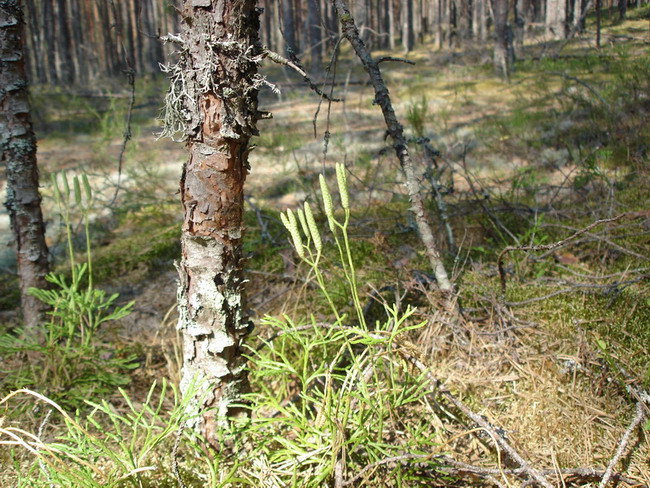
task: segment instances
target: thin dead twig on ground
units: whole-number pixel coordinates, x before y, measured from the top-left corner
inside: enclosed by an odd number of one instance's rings
[[[599,488],[605,488],[612,477],[614,468],[622,456],[629,442],[631,436],[634,431],[641,423],[647,415],[643,400],[636,403],[636,413],[634,418],[620,440],[617,450],[615,454],[610,461],[602,478]]]
[[[406,453],[377,461],[365,467],[353,477],[342,482],[338,480],[339,486],[350,486],[360,480],[368,471],[385,464],[415,460],[426,460],[437,459],[457,470],[456,474],[473,474],[483,478],[498,486],[503,486],[494,476],[512,475],[529,479],[527,485],[538,484],[546,488],[554,488],[546,477],[574,477],[584,479],[604,479],[608,476],[607,482],[614,480],[624,482],[629,485],[648,487],[613,470],[628,442],[631,433],[648,414],[642,410],[643,415],[638,414],[624,435],[608,475],[606,471],[600,471],[590,468],[546,469],[537,469],[530,465],[507,440],[505,432],[491,424],[486,418],[472,410],[449,391],[439,388],[440,382],[431,372],[429,367],[411,352],[412,347],[405,346],[396,339],[386,346],[395,352],[426,376],[432,386],[432,390],[428,395],[444,397],[468,418],[478,425],[481,430],[485,430],[497,445],[497,450],[502,451],[507,458],[519,464],[519,468],[489,468],[476,466],[458,461],[448,456],[435,453],[423,454]],[[277,332],[264,342],[257,350],[279,337],[287,334],[311,329],[315,327],[342,330],[349,330],[348,326],[319,323],[296,327],[291,330]],[[640,398],[637,409],[644,409],[650,402],[650,397],[645,392],[636,396]],[[377,339],[385,338],[385,335],[371,332],[370,336]]]
[[[519,464],[523,473],[531,477],[545,488],[553,488],[546,478],[537,470],[530,465],[509,443],[499,429],[494,427],[484,418],[470,409],[450,392],[438,388],[440,381],[434,377],[429,368],[418,358],[410,352],[412,348],[406,347],[396,339],[386,346],[392,349],[424,374],[433,386],[433,390],[430,394],[434,396],[438,395],[447,399],[467,417],[487,432],[497,445],[497,450],[502,450],[510,459]],[[310,329],[317,327],[344,330],[350,330],[346,326],[320,323],[297,327],[289,331],[279,331],[257,348],[258,351],[276,338],[289,333]],[[368,336],[378,339],[385,339],[386,335],[372,333]]]
[[[613,292],[619,293],[623,289],[620,287],[626,287],[633,284],[641,282],[648,278],[649,275],[642,275],[633,279],[604,284],[584,283],[572,283],[565,280],[559,280],[562,284],[571,285],[544,295],[515,302],[503,301],[503,305],[510,307],[516,307],[528,305],[536,302],[545,301],[550,298],[563,294],[570,293],[580,290],[592,290],[592,292],[596,290],[607,290],[605,294],[609,294]]]
[[[624,213],[612,218],[603,219],[596,221],[584,228],[576,232],[572,235],[566,238],[547,245],[527,246],[509,246],[503,249],[500,253],[497,260],[497,265],[500,278],[501,293],[503,298],[505,297],[506,289],[506,276],[503,264],[503,261],[506,254],[513,251],[550,251],[561,247],[599,225],[617,221],[625,217],[634,216],[633,214],[628,213]]]
[[[177,431],[172,449],[171,455],[172,461],[172,470],[176,479],[177,484],[179,488],[187,488],[181,476],[178,463],[178,451],[180,446],[180,442],[187,422],[182,422]]]

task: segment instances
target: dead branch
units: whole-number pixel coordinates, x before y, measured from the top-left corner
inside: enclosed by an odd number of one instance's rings
[[[646,416],[646,412],[644,406],[644,402],[640,401],[636,405],[636,415],[623,435],[619,443],[617,451],[610,461],[599,485],[599,488],[605,488],[612,477],[613,471],[624,452],[631,436],[634,431],[639,426]]]
[[[383,56],[376,61],[378,65],[379,64],[383,62],[399,62],[407,64],[413,65],[417,64],[415,62],[407,59],[394,57],[390,56]]]
[[[489,198],[489,194],[485,189],[476,188],[473,180],[476,180],[476,184],[480,184],[477,178],[472,175],[469,170],[468,171],[464,152],[461,165],[460,166],[463,170],[462,176],[464,177],[476,202],[478,202],[484,212],[496,228],[504,231],[515,243],[519,245],[519,240],[503,223],[499,218],[487,205],[485,201]],[[477,191],[481,189],[481,192]]]
[[[439,215],[441,221],[446,231],[449,252],[454,255],[458,254],[453,231],[449,218],[447,206],[441,191],[442,186],[440,182],[441,171],[436,175],[433,170],[438,168],[436,158],[439,154],[431,145],[428,138],[421,137],[415,141],[422,146],[425,160],[428,163],[425,175],[430,181]]]
[[[396,340],[387,345],[423,373],[434,387],[431,395],[440,395],[448,400],[466,416],[487,432],[494,440],[499,448],[503,450],[513,461],[518,463],[523,473],[529,476],[546,488],[553,488],[546,478],[537,470],[530,465],[509,443],[499,429],[494,427],[484,418],[470,409],[450,392],[436,387],[441,383],[434,377],[429,368],[418,358],[409,352],[410,348]],[[277,337],[291,333],[310,329],[317,327],[338,330],[350,330],[347,326],[318,323],[297,327],[289,331],[279,331],[257,348],[258,351]],[[369,336],[375,339],[385,339],[388,335],[377,333],[370,333]]]
[[[506,291],[506,276],[503,264],[503,260],[506,254],[512,251],[547,251],[556,249],[563,246],[581,235],[586,233],[593,228],[599,225],[617,221],[624,217],[631,216],[627,212],[611,218],[598,220],[568,237],[559,241],[547,245],[529,246],[509,246],[503,249],[499,255],[497,261],[497,265],[500,278],[501,292],[502,296],[505,297]]]
[[[115,204],[119,192],[125,152],[128,143],[132,138],[132,131],[131,124],[135,100],[135,69],[131,66],[122,35],[122,31],[119,25],[115,24],[117,36],[117,40],[120,45],[126,67],[125,72],[129,86],[129,102],[128,109],[125,121],[125,129],[118,159],[118,174],[117,183],[114,194],[109,205],[111,207]],[[118,18],[115,2],[111,0],[111,8],[116,19]]]
[[[187,488],[181,476],[178,464],[178,452],[180,445],[181,440],[186,424],[184,420],[180,425],[176,433],[174,443],[172,449],[171,455],[172,461],[172,470],[176,479],[179,488]]]
[[[621,481],[632,486],[649,487],[613,471],[627,444],[632,433],[647,415],[645,408],[650,405],[650,396],[645,392],[638,393],[637,414],[621,440],[616,454],[608,467],[608,471],[600,471],[590,468],[546,469],[535,469],[507,441],[505,432],[494,426],[485,418],[472,410],[448,390],[439,388],[440,382],[431,372],[424,362],[410,352],[412,349],[395,338],[387,346],[425,375],[433,387],[430,395],[444,397],[466,416],[481,428],[485,430],[509,459],[519,464],[519,468],[489,468],[476,466],[456,460],[448,456],[435,453],[423,454],[406,453],[376,461],[366,466],[353,477],[345,481],[337,481],[341,487],[353,485],[369,471],[384,464],[414,460],[429,461],[436,459],[456,470],[455,474],[473,474],[484,478],[498,486],[502,486],[493,476],[501,475],[528,476],[532,484],[538,484],[546,488],[553,488],[552,484],[547,480],[546,476],[567,477]],[[256,348],[258,352],[275,339],[287,334],[312,329],[316,327],[337,330],[349,330],[349,326],[318,323],[296,327],[292,330],[278,331]],[[380,332],[367,334],[374,339],[385,339],[387,335]],[[601,483],[601,488],[606,484]]]
[[[650,257],[633,251],[617,244],[601,234],[597,234],[586,232],[585,236],[590,238],[591,240],[603,242],[619,252],[644,261],[650,261]],[[573,227],[560,224],[547,223],[541,227],[552,227],[570,230],[576,230]],[[645,232],[634,235],[619,236],[619,238],[628,237],[635,237],[649,234],[646,232]],[[629,215],[633,218],[642,217],[648,215],[638,214],[636,217],[634,213]],[[549,253],[543,253],[540,257],[544,257]]]
[[[634,279],[603,284],[585,283],[573,283],[565,281],[563,284],[569,284],[570,286],[555,291],[542,296],[532,298],[516,302],[503,301],[503,305],[510,307],[516,307],[528,305],[536,302],[545,301],[548,299],[562,294],[575,292],[578,290],[607,290],[606,294],[615,291],[619,291],[622,287],[637,283],[645,280],[650,275],[643,275]]]
[[[268,226],[263,217],[261,208],[257,206],[249,196],[244,196],[245,200],[254,211],[260,228],[260,233],[262,240],[266,240],[275,246],[277,244],[275,240],[269,231]]]
[[[393,145],[406,179],[406,186],[419,232],[432,268],[435,274],[438,286],[445,296],[448,306],[453,302],[452,296],[454,291],[443,262],[425,210],[414,165],[409,154],[408,144],[403,132],[403,128],[396,116],[388,90],[382,76],[378,63],[372,57],[361,39],[353,18],[343,0],[332,0],[341,23],[343,34],[350,43],[367,72],[375,92],[374,102],[381,107],[388,132],[393,140]]]
[[[326,99],[330,102],[341,102],[342,99],[332,98],[321,90],[311,79],[304,69],[292,61],[284,57],[277,53],[265,48],[263,54],[275,63],[286,66],[293,70],[302,76],[304,80],[313,91],[319,95],[322,99]]]
[[[569,75],[563,72],[545,72],[544,74],[556,76],[563,78],[567,80],[572,81],[582,86],[592,93],[600,102],[604,107],[609,108],[611,107],[608,103],[597,90],[584,81],[574,76]]]

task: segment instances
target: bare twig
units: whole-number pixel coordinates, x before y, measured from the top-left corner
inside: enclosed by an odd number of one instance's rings
[[[563,72],[544,72],[544,74],[558,76],[567,80],[572,81],[582,86],[592,93],[601,103],[604,107],[609,108],[610,106],[609,104],[596,89],[583,80],[581,79]]]
[[[124,62],[126,66],[124,72],[126,75],[130,90],[127,114],[125,121],[125,129],[118,159],[118,177],[114,194],[109,205],[112,207],[116,201],[120,188],[121,178],[125,153],[128,142],[132,139],[132,133],[131,124],[133,111],[135,103],[135,69],[131,66],[125,45],[122,38],[122,34],[120,26],[116,23],[115,25],[116,29],[117,39],[122,49]],[[111,5],[115,19],[118,19],[115,2],[111,0]]]
[[[49,409],[46,414],[41,423],[37,432],[37,438],[42,442],[43,435],[52,413],[54,409]],[[52,488],[55,486],[51,479],[49,472],[46,468],[45,464],[39,455],[39,466],[47,478],[50,486]]]
[[[182,422],[177,430],[176,435],[171,454],[172,462],[172,470],[176,479],[179,488],[187,488],[180,474],[178,463],[178,452],[181,440],[186,423]]]
[[[385,349],[391,349],[424,374],[433,386],[430,395],[441,395],[449,401],[468,418],[485,430],[509,459],[519,464],[519,468],[490,468],[471,465],[434,452],[426,454],[405,453],[376,461],[366,466],[353,477],[341,483],[339,478],[339,486],[347,486],[354,485],[372,469],[387,464],[412,460],[429,461],[435,460],[441,463],[440,469],[444,470],[446,465],[455,469],[457,474],[469,473],[482,477],[497,485],[502,486],[494,476],[512,475],[529,477],[532,484],[538,484],[546,488],[554,488],[546,477],[573,477],[587,479],[600,479],[605,481],[600,488],[604,487],[607,482],[613,480],[625,482],[625,484],[648,488],[647,486],[613,471],[624,450],[632,433],[648,414],[644,409],[650,404],[650,395],[644,392],[638,393],[637,414],[621,440],[618,450],[607,471],[600,471],[590,468],[546,469],[534,469],[510,444],[506,438],[506,434],[499,428],[494,426],[485,418],[472,410],[450,392],[439,387],[440,381],[434,377],[428,366],[411,352],[412,348],[400,343],[396,338],[385,345]],[[349,326],[317,323],[297,327],[275,333],[256,349],[258,351],[278,337],[288,334],[316,328],[350,331]],[[387,339],[388,333],[375,332],[367,334],[374,339]]]
[[[628,212],[611,218],[598,220],[586,227],[576,232],[572,235],[564,239],[547,245],[529,246],[509,246],[503,249],[499,255],[497,260],[497,264],[500,278],[501,290],[502,296],[505,296],[506,290],[506,277],[503,265],[503,260],[506,254],[512,251],[546,251],[556,249],[563,246],[581,235],[586,233],[593,228],[599,225],[617,221],[624,217],[629,216]]]
[[[426,461],[435,461],[441,465],[437,469],[446,474],[462,475],[469,474],[483,478],[500,487],[504,485],[493,477],[500,475],[511,475],[518,476],[526,473],[522,468],[508,469],[501,469],[478,466],[459,461],[447,455],[441,455],[433,453],[426,454],[404,453],[399,455],[388,457],[377,461],[366,466],[353,477],[345,481],[343,486],[355,485],[370,471],[383,465],[395,463],[405,463],[411,461],[422,463]],[[587,479],[602,479],[606,472],[586,468],[570,468],[566,469],[546,469],[538,471],[545,476],[557,476]],[[639,485],[636,481],[617,473],[612,473],[611,480],[622,481],[629,485]]]
[[[474,197],[476,202],[478,202],[482,209],[495,227],[496,227],[497,231],[500,229],[506,233],[515,243],[519,245],[519,240],[502,222],[496,214],[487,206],[486,201],[489,197],[489,193],[484,189],[480,193],[474,184],[474,179],[479,186],[480,184],[477,178],[472,175],[467,167],[464,150],[461,167],[463,170],[463,176],[467,183]]]
[[[650,257],[636,252],[626,248],[616,243],[599,233],[597,235],[586,231],[585,236],[597,241],[603,242],[614,249],[622,253],[643,261],[650,261]],[[570,230],[576,230],[572,227],[560,224],[546,223],[548,224],[543,224],[543,227],[552,227]],[[633,218],[646,217],[649,215],[630,213],[629,216]],[[648,235],[647,231],[636,235]],[[626,237],[627,236],[617,236],[620,238]],[[628,235],[627,237],[634,237]],[[545,256],[544,253],[541,257]]]
[[[339,50],[343,37],[339,36],[334,46],[330,60],[325,69],[325,74],[324,85],[329,84],[329,96],[330,100],[333,98],[334,88],[336,84]],[[327,154],[331,135],[330,130],[332,101],[328,101],[327,107],[326,126],[323,136],[323,155],[322,160],[324,165]],[[315,139],[317,136],[317,123],[322,104],[324,99],[320,97],[312,122]],[[331,76],[331,80],[328,84],[328,80]],[[343,105],[345,112],[345,102]]]
[[[429,177],[434,196],[438,210],[439,217],[443,224],[446,232],[449,251],[452,255],[456,255],[457,249],[452,228],[449,219],[447,207],[441,191],[440,176],[442,172],[438,174],[434,174],[434,168],[437,169],[437,164],[436,157],[439,153],[431,146],[428,139],[423,137],[417,140],[423,148],[424,156],[427,163],[427,169],[425,176]]]
[[[390,56],[383,56],[376,61],[377,65],[383,62],[399,62],[407,64],[413,65],[417,64],[415,62],[407,59],[394,57]]]
[[[263,240],[266,240],[272,244],[277,245],[275,240],[269,231],[267,222],[265,222],[262,212],[261,208],[256,205],[249,196],[245,196],[244,199],[254,211],[259,225],[260,225],[260,234]]]
[[[322,98],[332,102],[340,102],[342,99],[332,98],[321,90],[311,79],[307,73],[299,66],[294,62],[284,57],[277,53],[265,48],[264,51],[264,55],[274,62],[278,64],[286,66],[293,70],[302,76],[304,81],[307,83],[310,88]]]
[[[372,57],[361,39],[353,18],[343,0],[332,0],[341,23],[343,34],[352,46],[367,72],[375,92],[375,103],[381,107],[388,132],[393,140],[393,145],[406,179],[406,185],[414,217],[431,266],[435,274],[438,287],[446,297],[447,305],[453,302],[454,289],[449,278],[443,262],[425,210],[414,165],[409,154],[408,144],[403,132],[403,128],[397,118],[385,83],[378,64]]]
[[[530,466],[526,460],[510,445],[498,428],[493,427],[485,418],[474,412],[448,391],[437,388],[440,382],[434,377],[429,368],[418,358],[409,352],[410,348],[406,347],[395,339],[385,346],[391,348],[424,374],[434,387],[431,395],[439,394],[447,399],[467,417],[473,421],[488,433],[509,458],[518,463],[524,473],[531,477],[546,488],[554,488],[539,471]],[[343,325],[337,325],[318,323],[297,327],[289,331],[279,331],[257,348],[257,351],[276,338],[286,334],[317,327],[338,330],[351,330]],[[377,333],[367,334],[374,339],[385,339],[388,335]]]
[[[509,307],[513,307],[524,306],[532,303],[549,300],[548,299],[562,294],[574,292],[578,290],[591,290],[606,289],[608,294],[614,291],[620,291],[623,287],[643,281],[647,279],[648,275],[643,275],[638,278],[610,283],[603,284],[585,283],[574,283],[566,282],[563,284],[569,284],[570,286],[552,292],[545,295],[515,302],[504,301],[503,304]]]
[[[614,469],[624,452],[631,436],[634,431],[646,417],[646,413],[644,405],[644,402],[640,401],[636,403],[636,415],[623,435],[619,443],[617,451],[610,461],[599,485],[599,488],[605,488],[612,476]]]

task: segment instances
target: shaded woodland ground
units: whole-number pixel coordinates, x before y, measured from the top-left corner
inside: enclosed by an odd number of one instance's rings
[[[18,395],[2,404],[2,427],[20,428],[56,445],[40,458],[22,449],[2,447],[1,486],[49,486],[56,461],[93,465],[95,484],[78,481],[63,486],[178,486],[177,473],[187,486],[529,486],[530,480],[511,470],[519,466],[451,405],[432,401],[426,394],[434,385],[387,351],[372,352],[372,335],[357,340],[368,350],[351,349],[342,355],[327,348],[339,338],[311,331],[291,337],[289,324],[332,323],[328,302],[318,290],[311,270],[296,258],[278,212],[308,202],[318,209],[318,173],[334,176],[333,162],[345,162],[352,200],[351,241],[364,312],[369,323],[388,321],[384,305],[395,308],[394,323],[406,312],[404,327],[423,325],[405,333],[400,346],[429,365],[440,384],[499,429],[526,460],[558,486],[597,486],[638,408],[650,408],[638,395],[650,389],[650,258],[649,175],[650,51],[648,45],[648,8],[631,11],[626,22],[605,24],[602,50],[596,50],[590,33],[562,47],[561,42],[529,44],[508,85],[493,74],[490,49],[433,52],[421,46],[408,56],[416,65],[382,64],[391,93],[419,161],[424,191],[457,286],[465,322],[450,324],[442,312],[408,208],[396,159],[384,139],[385,129],[363,71],[345,48],[336,64],[334,95],[346,100],[328,107],[295,76],[270,65],[263,70],[282,94],[262,93],[260,107],[273,112],[273,120],[261,122],[248,180],[247,235],[249,302],[256,321],[251,350],[255,416],[301,419],[224,434],[224,451],[211,453],[195,439],[183,437],[181,414],[169,390],[149,411],[147,393],[154,380],[179,381],[180,352],[175,327],[176,274],[172,261],[178,257],[181,213],[176,194],[184,153],[183,145],[153,137],[166,80],[137,80],[132,142],[127,145],[122,177],[116,175],[129,94],[108,86],[104,96],[84,97],[35,86],[32,93],[50,246],[64,275],[66,239],[52,199],[51,173],[88,174],[94,197],[90,218],[95,286],[121,294],[118,303],[136,302],[131,315],[103,325],[95,338],[98,345],[61,363],[57,351],[34,351],[14,340],[16,294],[9,255],[2,257],[2,395],[22,386],[45,394],[70,412],[81,409],[75,420],[91,434],[134,452],[120,479],[105,449],[66,433],[65,422],[32,396]],[[632,430],[616,470],[619,486],[650,486],[648,422]],[[337,370],[340,360],[357,365],[360,377],[348,399],[350,425],[330,425],[321,413],[332,406],[328,381],[342,380],[341,392],[354,381]],[[322,265],[332,299],[340,312],[353,312],[336,249],[329,243]],[[507,291],[502,295],[496,260],[506,247],[537,247],[503,254]],[[71,219],[75,242],[83,250],[83,219],[73,207]],[[435,196],[443,198],[455,241],[448,240]],[[90,409],[83,399],[107,406],[94,408],[97,425],[87,422]],[[275,346],[256,347],[279,330],[283,332]],[[370,378],[363,373],[373,361],[385,368]],[[365,431],[367,448],[347,451]],[[438,154],[429,159],[422,143],[426,138]],[[327,223],[319,207],[316,218],[325,230]],[[311,353],[328,367],[304,360]],[[302,368],[321,372],[315,382]],[[609,219],[583,233],[574,235],[594,222]],[[565,246],[550,246],[575,235]],[[558,477],[562,469],[583,468]],[[324,132],[330,133],[325,155]],[[474,471],[452,461],[480,468]]]

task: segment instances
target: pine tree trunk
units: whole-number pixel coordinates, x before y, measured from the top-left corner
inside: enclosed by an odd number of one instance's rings
[[[310,66],[313,75],[318,75],[322,71],[321,58],[322,47],[321,36],[320,17],[319,13],[320,7],[318,0],[308,0],[307,30],[306,28],[309,41],[310,57]]]
[[[601,24],[602,8],[602,4],[601,0],[596,0],[596,46],[599,50],[601,47]]]
[[[178,328],[182,332],[184,354],[181,388],[187,394],[193,381],[197,380],[201,388],[197,395],[205,412],[194,427],[213,444],[217,442],[216,431],[232,417],[244,412],[233,403],[241,403],[241,395],[249,388],[241,346],[242,340],[249,330],[243,275],[242,239],[243,227],[243,188],[248,169],[249,138],[257,133],[257,93],[261,82],[256,70],[262,50],[259,38],[259,19],[254,0],[183,0],[181,36],[185,43],[177,68],[184,78],[184,103],[180,110],[192,118],[185,125],[189,155],[181,180],[181,198],[185,211],[182,229],[182,258],[178,268],[180,277],[178,295],[179,319]]]
[[[566,14],[567,0],[547,0],[546,7],[546,26],[548,33],[552,35],[553,38],[558,39],[565,39],[567,35],[567,16]]]
[[[405,53],[412,51],[414,44],[413,15],[413,0],[402,0],[401,7],[402,33],[402,45]]]
[[[357,19],[358,26],[362,40],[368,47],[370,38],[369,22],[368,9],[368,4],[367,0],[354,0],[354,11],[355,19]]]
[[[522,56],[527,21],[527,17],[529,0],[516,0],[515,5],[515,49],[518,56]]]
[[[2,152],[2,161],[6,164],[7,182],[7,198],[5,204],[8,211],[16,243],[17,261],[23,316],[26,327],[35,331],[45,309],[44,304],[34,297],[27,295],[30,287],[44,288],[48,285],[45,280],[48,269],[48,252],[45,240],[45,228],[41,211],[41,197],[39,193],[38,171],[36,163],[36,141],[31,122],[22,42],[23,18],[19,0],[3,0],[0,4],[0,144]]]
[[[291,59],[298,54],[298,48],[296,42],[296,38],[294,14],[294,9],[293,0],[280,0],[282,3],[282,12],[283,34],[285,46],[285,51],[289,59]]]
[[[494,0],[493,6],[494,12],[495,41],[494,54],[494,65],[496,69],[506,81],[509,77],[510,65],[508,25],[507,21],[508,13],[508,0]]]
[[[396,41],[397,33],[395,17],[395,10],[393,0],[386,0],[386,4],[388,9],[388,23],[389,27],[388,29],[389,45],[389,49],[394,50],[396,49]]]
[[[434,44],[438,50],[442,49],[443,40],[442,17],[442,0],[433,0],[434,24]]]

